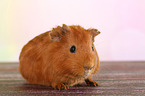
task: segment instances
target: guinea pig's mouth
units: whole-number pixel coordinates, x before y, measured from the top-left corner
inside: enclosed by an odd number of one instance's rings
[[[92,70],[85,70],[84,74],[84,78],[86,78],[90,75],[91,71]]]

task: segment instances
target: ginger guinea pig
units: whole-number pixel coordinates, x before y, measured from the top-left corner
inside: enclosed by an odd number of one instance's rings
[[[85,29],[80,26],[74,26],[76,25],[71,26],[67,26],[64,23],[62,27],[59,26],[50,31],[41,34],[30,41],[24,46],[22,50],[19,58],[20,62],[19,68],[20,72],[22,75],[29,83],[34,84],[38,84],[42,85],[51,86],[55,89],[69,89],[70,86],[81,83],[85,81],[88,86],[98,86],[98,83],[94,81],[91,79],[91,75],[96,73],[98,71],[99,67],[99,58],[94,45],[93,43],[94,41],[94,37],[100,33],[97,29]]]

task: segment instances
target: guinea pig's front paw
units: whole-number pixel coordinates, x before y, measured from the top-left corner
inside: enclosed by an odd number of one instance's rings
[[[63,83],[60,83],[56,84],[54,87],[53,85],[54,89],[60,90],[65,89],[65,90],[70,88],[69,87],[69,86]]]
[[[94,86],[92,87],[101,86],[95,81],[94,81],[90,78],[86,79],[85,80],[86,84],[89,86]]]

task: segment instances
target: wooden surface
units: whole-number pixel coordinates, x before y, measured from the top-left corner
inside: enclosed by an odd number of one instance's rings
[[[0,96],[42,96],[40,95],[47,96],[60,96],[65,95],[63,96],[68,96],[70,95],[75,96],[79,95],[79,96],[83,95],[90,96],[97,96],[95,95],[102,96],[145,96],[145,62],[101,62],[101,67],[100,72],[93,76],[93,80],[97,81],[101,86],[97,87],[89,87],[84,83],[81,85],[76,86],[72,87],[68,90],[60,90],[62,91],[52,89],[51,87],[36,85],[32,85],[27,83],[21,76],[18,70],[18,63],[0,63]]]

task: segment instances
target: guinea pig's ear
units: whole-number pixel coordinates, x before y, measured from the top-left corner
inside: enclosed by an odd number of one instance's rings
[[[94,43],[94,37],[98,35],[99,33],[100,35],[100,31],[99,31],[96,29],[88,29],[89,33],[92,35],[92,39]]]
[[[50,33],[50,37],[52,38],[49,38],[53,41],[55,41],[59,42],[62,38],[62,37],[66,35],[66,34],[69,30],[69,26],[68,26],[64,24],[63,25],[62,27],[58,26],[57,28],[53,28],[53,29]]]
[[[70,30],[69,26],[68,26],[64,24],[63,23],[62,30],[62,31],[69,32]]]
[[[57,28],[53,28],[53,30],[49,33],[51,41],[57,41],[57,42],[61,40],[61,33],[60,35],[61,27],[59,26],[55,27]]]

